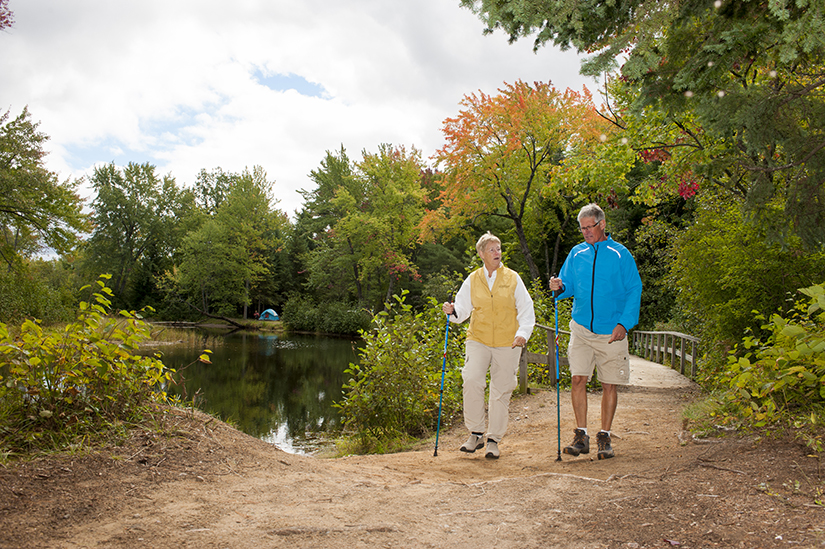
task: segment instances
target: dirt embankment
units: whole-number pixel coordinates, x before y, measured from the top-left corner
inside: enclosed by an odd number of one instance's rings
[[[466,436],[461,425],[441,434],[437,458],[431,441],[415,451],[389,455],[326,459],[288,454],[204,415],[171,410],[166,416],[167,436],[137,432],[128,445],[81,458],[60,457],[0,469],[0,548],[83,547],[301,548],[412,547],[584,548],[825,547],[825,508],[813,502],[825,498],[825,477],[820,461],[795,442],[732,437],[721,441],[695,441],[682,430],[681,410],[698,392],[688,383],[676,387],[656,388],[635,386],[621,389],[614,431],[615,459],[597,461],[594,454],[557,461],[556,392],[546,391],[513,398],[510,429],[501,444],[501,459],[486,460],[481,452],[466,454],[456,451]],[[567,393],[560,394],[562,446],[572,438],[572,414]],[[597,424],[600,394],[590,395],[591,424]]]

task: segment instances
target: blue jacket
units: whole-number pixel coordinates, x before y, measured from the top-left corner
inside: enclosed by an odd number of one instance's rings
[[[614,241],[608,234],[607,239],[593,245],[583,242],[573,248],[564,263],[559,276],[564,286],[558,299],[574,297],[572,317],[575,321],[592,332],[604,335],[611,334],[616,325],[620,324],[628,331],[638,323],[642,288],[642,284],[634,258],[624,246]]]

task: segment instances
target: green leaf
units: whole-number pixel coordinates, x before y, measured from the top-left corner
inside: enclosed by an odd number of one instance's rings
[[[799,326],[792,325],[788,325],[781,329],[782,335],[789,337],[795,338],[803,335],[806,333],[805,329]]]

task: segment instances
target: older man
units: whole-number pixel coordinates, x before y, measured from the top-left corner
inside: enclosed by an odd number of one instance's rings
[[[561,291],[557,299],[574,297],[568,354],[572,379],[571,398],[576,424],[573,443],[563,449],[563,453],[575,456],[589,453],[589,436],[587,432],[587,400],[586,387],[595,367],[602,387],[601,412],[601,430],[597,435],[598,459],[614,458],[610,432],[617,407],[617,385],[628,385],[630,371],[627,332],[638,323],[642,284],[634,258],[626,248],[613,240],[607,232],[604,211],[596,204],[589,204],[581,209],[578,215],[578,222],[585,241],[572,249],[561,270],[559,278],[550,278],[550,290]]]

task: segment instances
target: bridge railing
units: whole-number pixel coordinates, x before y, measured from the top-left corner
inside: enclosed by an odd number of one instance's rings
[[[670,367],[675,369],[678,362],[680,374],[686,375],[686,367],[689,366],[691,379],[697,376],[697,357],[699,338],[678,332],[662,331],[645,331],[633,330],[630,334],[629,350],[632,354],[663,365],[669,356]],[[530,352],[526,348],[522,350],[519,366],[519,388],[522,393],[529,393],[528,382],[528,363],[547,365],[550,384],[555,385],[556,377],[555,328],[536,323],[536,328],[544,330],[547,341],[547,352],[543,354]],[[564,366],[569,366],[568,358],[562,354],[567,352],[567,345],[560,345],[559,352],[559,370]],[[559,330],[560,335],[570,335],[569,331]]]
[[[529,352],[524,348],[521,355],[519,366],[519,388],[522,394],[529,393],[527,378],[528,368],[528,363],[547,365],[549,378],[551,385],[555,386],[556,378],[555,328],[539,324],[534,327],[545,331],[547,343],[547,352],[544,354]],[[559,351],[559,371],[563,365],[568,366],[569,362],[566,356],[562,356],[562,352],[566,352],[566,346],[560,346]],[[564,334],[569,335],[570,331],[559,330],[559,334]]]
[[[631,334],[630,352],[635,355],[663,365],[668,357],[671,368],[675,368],[678,363],[681,375],[686,375],[686,365],[689,365],[690,372],[689,377],[695,378],[697,374],[697,358],[699,338],[678,332],[662,331],[645,331],[633,330]]]

